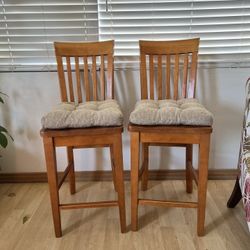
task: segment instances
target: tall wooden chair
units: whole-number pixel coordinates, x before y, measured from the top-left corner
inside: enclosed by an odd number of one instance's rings
[[[197,226],[197,232],[199,236],[204,235],[204,227],[206,199],[210,137],[212,130],[211,125],[191,125],[177,124],[173,123],[166,118],[168,125],[164,124],[162,117],[149,113],[153,110],[145,108],[144,113],[140,108],[136,109],[140,113],[137,118],[141,119],[140,124],[132,121],[133,111],[130,116],[130,123],[128,127],[131,139],[131,226],[133,231],[138,231],[138,205],[148,205],[164,207],[173,207],[196,208],[198,209],[197,217],[198,221]],[[174,105],[185,102],[185,97],[189,102],[194,100],[195,93],[197,65],[197,59],[199,39],[189,39],[191,40],[173,41],[140,41],[140,69],[141,99],[140,103],[145,106],[153,106],[166,100],[171,107],[168,115],[174,115]],[[146,199],[139,198],[138,191],[138,186],[139,178],[142,177],[142,189],[147,191],[148,176],[149,146],[175,146],[185,147],[186,151],[186,192],[192,193],[192,180],[194,179],[198,186],[198,202],[173,201]],[[198,173],[192,166],[192,144],[199,144],[199,158]],[[140,147],[140,143],[142,146],[142,166],[139,171]],[[151,123],[142,118],[146,116],[148,119],[152,119]],[[211,122],[211,117],[207,119]],[[159,122],[155,121],[159,118]]]
[[[90,126],[84,127],[73,126],[73,128],[66,124],[64,129],[60,127],[63,121],[55,122],[55,129],[44,126],[40,133],[43,139],[46,162],[48,180],[55,233],[56,237],[62,237],[60,209],[92,208],[119,206],[121,232],[125,232],[126,223],[125,212],[125,204],[123,174],[122,137],[123,125],[98,126],[98,122],[95,127]],[[97,105],[98,101],[104,101],[114,98],[113,67],[113,51],[114,41],[108,41],[106,42],[78,43],[65,43],[55,42],[55,51],[57,62],[61,96],[61,101],[66,105],[74,105],[71,103],[83,104],[88,102],[92,105]],[[76,192],[75,182],[74,161],[73,150],[76,148],[88,148],[91,147],[110,147],[111,164],[113,171],[114,183],[118,196],[118,200],[110,201],[89,202],[72,204],[64,204],[60,202],[59,195],[59,190],[66,177],[68,176],[71,195]],[[61,180],[58,181],[56,159],[56,147],[67,147],[68,165]],[[52,113],[53,118],[57,114],[61,115],[60,110],[55,114]],[[84,120],[78,119],[77,122],[84,123]],[[97,71],[100,71],[100,77],[97,77]],[[92,77],[92,81],[88,80]]]

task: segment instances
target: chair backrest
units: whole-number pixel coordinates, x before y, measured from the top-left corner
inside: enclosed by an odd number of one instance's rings
[[[141,99],[179,99],[180,97],[185,98],[194,98],[195,94],[197,67],[197,59],[199,43],[199,38],[194,39],[173,41],[139,41],[140,47],[140,61],[141,95]]]
[[[76,102],[81,103],[85,98],[85,101],[98,100],[102,100],[114,98],[114,82],[113,53],[114,41],[107,41],[103,42],[84,42],[80,43],[70,42],[56,42],[54,43],[60,87],[61,95],[61,100],[64,102]],[[97,77],[97,71],[100,72]]]

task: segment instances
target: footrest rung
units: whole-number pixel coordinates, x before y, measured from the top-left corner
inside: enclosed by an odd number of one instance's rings
[[[118,201],[101,201],[99,202],[92,202],[76,203],[61,204],[58,206],[62,209],[71,209],[88,208],[92,208],[105,207],[109,207],[118,206]]]
[[[141,205],[147,205],[163,207],[175,207],[192,208],[197,208],[198,204],[197,202],[189,202],[171,201],[160,200],[144,199],[139,199],[138,202]]]

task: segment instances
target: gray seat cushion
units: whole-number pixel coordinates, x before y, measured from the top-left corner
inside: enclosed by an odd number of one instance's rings
[[[197,125],[208,126],[212,125],[213,121],[213,117],[212,113],[207,110],[204,106],[199,103],[197,99],[183,99],[177,100],[168,99],[164,100],[142,100],[137,102],[134,111],[130,115],[130,122],[134,124],[143,125]]]
[[[51,129],[74,128],[78,128],[98,126],[118,126],[122,125],[123,121],[123,115],[121,110],[118,104],[115,100],[107,100],[103,101],[92,101],[79,104],[69,103],[64,102],[59,104],[50,112],[44,116],[43,116],[41,121],[43,128]]]

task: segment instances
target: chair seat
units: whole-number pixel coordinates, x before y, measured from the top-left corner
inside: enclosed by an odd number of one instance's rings
[[[134,110],[130,116],[130,122],[134,124],[141,125],[188,125],[211,126],[213,122],[213,117],[212,113],[207,110],[203,105],[199,103],[197,99],[193,99],[181,99],[176,101],[171,99],[161,100],[141,100],[137,102]]]
[[[105,126],[118,126],[122,125],[123,119],[122,112],[118,104],[115,100],[111,99],[110,100],[100,101],[91,101],[83,103],[77,104],[67,102],[63,102],[54,107],[53,110],[44,116],[43,116],[41,121],[43,128],[48,129],[78,128],[90,127]]]

